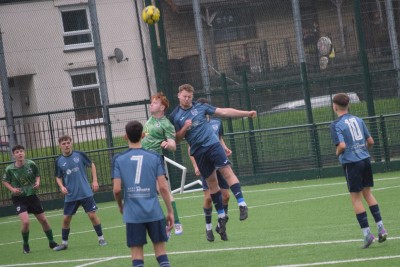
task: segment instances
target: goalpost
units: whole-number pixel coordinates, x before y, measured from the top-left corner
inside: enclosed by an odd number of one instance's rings
[[[186,185],[185,186],[186,178],[187,168],[184,166],[164,156],[165,162],[164,160],[166,174],[168,178],[168,182],[170,190],[172,194],[179,192],[181,194],[189,192],[199,191],[203,188],[188,190],[185,189],[192,187],[196,185],[202,185],[202,183],[199,179]],[[176,189],[172,190],[170,182],[171,177],[169,176],[168,167],[168,163],[182,170],[181,183],[180,187]]]

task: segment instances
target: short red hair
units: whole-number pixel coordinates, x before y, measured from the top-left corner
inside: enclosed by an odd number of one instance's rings
[[[165,95],[161,92],[157,93],[155,95],[151,96],[151,101],[156,100],[160,100],[162,105],[165,107],[165,110],[168,109],[169,105],[169,102]]]

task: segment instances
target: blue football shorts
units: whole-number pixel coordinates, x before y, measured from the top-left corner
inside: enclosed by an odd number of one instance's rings
[[[153,243],[166,242],[168,241],[168,237],[166,231],[166,222],[165,218],[160,220],[151,222],[141,223],[126,223],[126,233],[127,245],[128,247],[137,246],[141,246],[147,244],[147,233]]]
[[[64,215],[66,215],[70,216],[74,215],[79,207],[80,206],[82,206],[86,213],[88,213],[93,212],[97,210],[97,206],[93,197],[93,196],[74,201],[64,203]]]
[[[343,164],[343,168],[344,170],[348,188],[349,192],[360,192],[366,187],[374,187],[373,175],[370,160],[369,158],[356,162]]]
[[[201,147],[197,149],[193,155],[198,166],[200,172],[202,176],[206,179],[211,175],[213,171],[225,166],[232,164],[227,157],[225,152],[220,143],[218,142],[206,147]]]

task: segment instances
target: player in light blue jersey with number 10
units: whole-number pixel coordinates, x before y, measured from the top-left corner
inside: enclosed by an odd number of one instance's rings
[[[364,197],[367,203],[377,225],[378,231],[378,240],[380,244],[385,241],[387,237],[387,232],[384,228],[377,200],[372,193],[371,188],[374,184],[373,179],[373,175],[371,167],[369,149],[373,146],[374,141],[362,119],[348,113],[348,109],[350,98],[344,93],[339,93],[333,97],[333,108],[338,117],[331,125],[330,129],[333,142],[336,146],[336,155],[343,167],[353,207],[356,217],[363,232],[364,238],[364,243],[363,248],[368,248],[373,242],[375,238],[371,232],[369,227],[366,210],[363,205],[362,198]]]
[[[126,224],[126,231],[127,245],[131,250],[132,266],[144,266],[144,256],[143,247],[147,242],[146,235],[148,234],[153,244],[155,255],[160,266],[166,267],[170,266],[165,247],[165,243],[168,239],[169,233],[174,225],[174,216],[170,198],[168,183],[165,177],[165,173],[163,161],[160,155],[143,149],[140,141],[143,136],[143,127],[141,123],[137,121],[132,121],[127,123],[125,137],[128,141],[129,149],[115,156],[113,160],[112,172],[114,197],[117,202],[120,211],[123,215],[123,219]],[[166,205],[168,213],[166,219],[158,199],[157,184],[161,195]]]

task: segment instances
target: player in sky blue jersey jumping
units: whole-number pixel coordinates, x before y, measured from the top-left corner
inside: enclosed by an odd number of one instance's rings
[[[113,160],[112,172],[113,182],[113,192],[126,227],[127,246],[131,249],[132,266],[144,266],[144,256],[143,247],[147,242],[146,238],[147,232],[152,242],[154,250],[159,266],[166,267],[170,266],[165,247],[165,243],[168,239],[168,234],[174,225],[174,215],[171,203],[169,187],[165,175],[163,159],[159,154],[142,149],[140,140],[144,137],[142,124],[137,121],[132,121],[127,123],[125,137],[128,141],[129,149],[115,156]],[[158,189],[167,207],[167,215],[166,220],[158,199],[157,188],[158,183]]]
[[[388,235],[383,224],[378,203],[373,194],[371,188],[374,184],[370,160],[370,155],[368,150],[373,146],[374,141],[362,119],[348,113],[349,101],[349,97],[344,93],[339,93],[333,97],[333,108],[338,117],[330,126],[332,140],[336,147],[336,155],[343,167],[354,211],[364,236],[364,243],[363,248],[367,248],[373,243],[375,238],[370,230],[366,211],[363,205],[362,198],[364,197],[377,225],[378,231],[378,240],[380,244],[385,241]]]
[[[97,206],[93,197],[94,193],[98,191],[99,187],[97,179],[97,175],[96,168],[93,162],[88,158],[86,154],[80,151],[74,151],[72,148],[72,138],[68,135],[63,135],[58,140],[62,154],[57,158],[55,163],[56,181],[61,191],[64,195],[64,215],[62,227],[62,244],[61,244],[53,249],[56,251],[64,250],[68,248],[68,239],[70,231],[70,224],[73,216],[81,205],[83,207],[89,218],[98,237],[99,246],[105,246],[107,243],[104,238],[100,220],[96,213]],[[92,189],[89,183],[86,171],[89,167],[91,168],[92,178]]]
[[[170,115],[170,119],[176,130],[176,141],[180,142],[184,137],[190,146],[190,154],[194,157],[201,174],[206,180],[210,191],[211,197],[218,214],[218,218],[219,234],[225,234],[226,215],[223,208],[221,192],[218,183],[216,172],[217,168],[226,180],[238,203],[240,212],[240,220],[245,220],[248,216],[248,209],[241,190],[240,182],[230,166],[230,162],[225,152],[207,119],[207,115],[212,115],[235,118],[248,117],[252,118],[257,116],[256,111],[244,111],[231,108],[220,108],[214,107],[208,104],[197,103],[193,102],[194,88],[189,84],[180,85],[178,96],[179,104]]]

